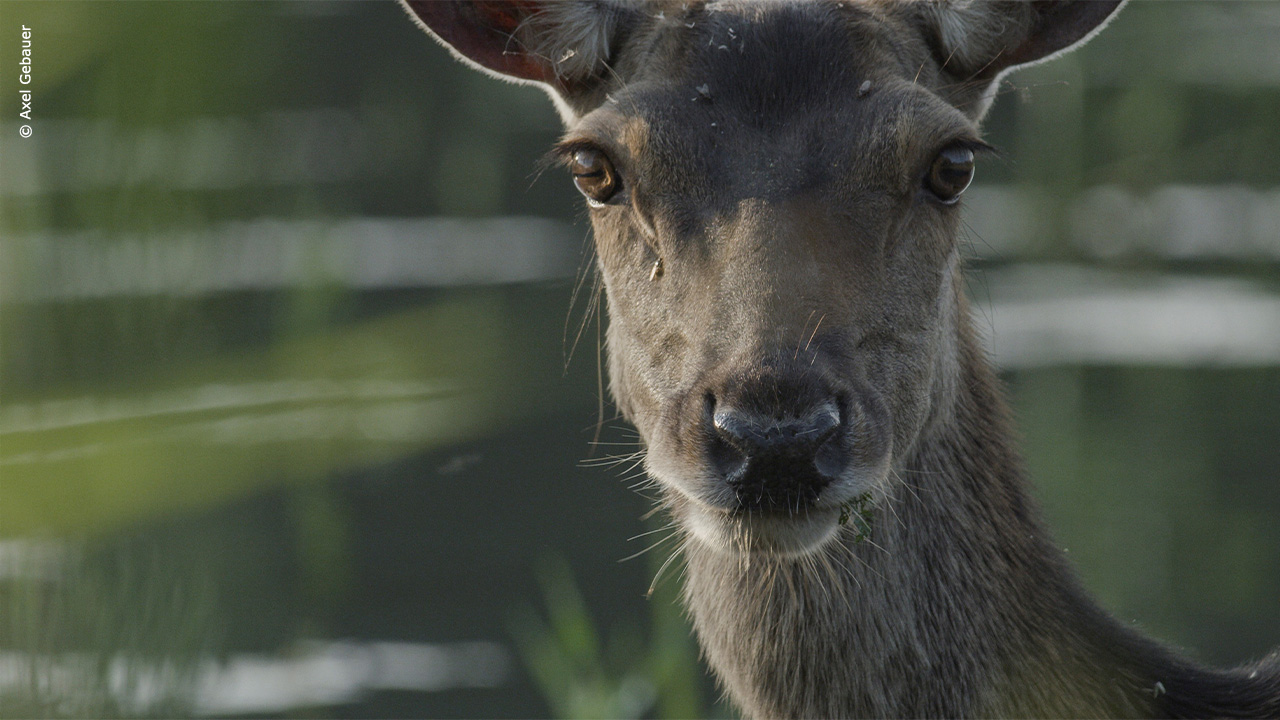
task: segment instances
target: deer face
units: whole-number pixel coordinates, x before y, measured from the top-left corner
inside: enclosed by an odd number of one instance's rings
[[[696,539],[726,552],[807,553],[838,535],[842,504],[887,493],[895,465],[905,457],[956,378],[955,333],[958,302],[957,202],[972,176],[974,153],[984,147],[975,128],[994,78],[1011,63],[991,58],[1033,59],[1077,40],[1084,30],[1027,48],[1043,15],[1029,4],[984,11],[976,2],[957,15],[929,6],[760,2],[661,5],[475,4],[408,2],[412,10],[460,53],[488,69],[550,87],[569,128],[558,149],[589,206],[609,309],[608,356],[612,391],[624,416],[638,427],[648,448],[647,469],[661,484],[674,514]]]
[[[648,470],[667,488],[675,510],[697,536],[719,547],[788,552],[802,551],[836,534],[841,505],[884,488],[895,457],[912,444],[927,416],[954,306],[956,201],[972,173],[973,151],[981,145],[970,119],[912,81],[915,70],[870,23],[858,35],[856,17],[776,10],[752,13],[754,24],[733,13],[716,13],[688,32],[693,51],[675,63],[657,65],[572,126],[560,148],[589,203],[610,317],[607,348],[613,392],[625,416],[639,428],[648,448]]]

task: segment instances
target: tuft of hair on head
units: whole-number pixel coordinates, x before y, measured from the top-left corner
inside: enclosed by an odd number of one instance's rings
[[[556,75],[569,83],[579,82],[595,77],[607,63],[612,53],[612,38],[622,12],[615,3],[604,0],[589,0],[581,3],[559,2],[545,3],[538,12],[530,16],[528,23],[528,44],[534,51],[550,61]]]

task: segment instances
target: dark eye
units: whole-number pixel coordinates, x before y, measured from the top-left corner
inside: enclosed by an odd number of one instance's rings
[[[591,149],[580,149],[575,151],[570,162],[570,170],[573,176],[575,185],[593,207],[600,207],[617,193],[621,185],[620,179],[613,165],[606,155],[599,151]]]
[[[931,192],[944,204],[954,204],[973,179],[974,171],[974,153],[970,148],[959,145],[952,145],[943,149],[934,160],[925,179],[925,186]]]

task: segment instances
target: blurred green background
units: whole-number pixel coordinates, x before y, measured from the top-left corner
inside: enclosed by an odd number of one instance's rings
[[[620,563],[662,538],[627,464],[608,467],[608,457],[635,451],[635,434],[598,407],[598,326],[576,281],[589,266],[587,222],[567,178],[535,169],[560,127],[542,92],[492,81],[455,63],[389,2],[0,2],[0,59],[16,68],[21,25],[33,28],[33,137],[21,139],[16,73],[0,72],[0,714],[14,716],[676,717],[723,714],[674,603],[675,577],[644,598],[667,546]],[[1135,2],[1084,51],[1012,76],[985,127],[1003,157],[986,162],[966,199],[972,297],[1010,388],[1038,498],[1089,587],[1113,612],[1213,663],[1240,662],[1280,643],[1280,8],[1280,4]]]

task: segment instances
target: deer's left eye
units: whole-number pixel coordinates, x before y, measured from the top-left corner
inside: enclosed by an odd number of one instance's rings
[[[926,188],[943,204],[954,204],[972,181],[974,174],[974,153],[972,149],[961,145],[950,145],[942,150],[934,160],[925,179]]]
[[[592,207],[600,207],[617,193],[621,186],[621,182],[617,172],[612,163],[604,153],[593,149],[578,149],[573,155],[569,164],[575,185]]]

